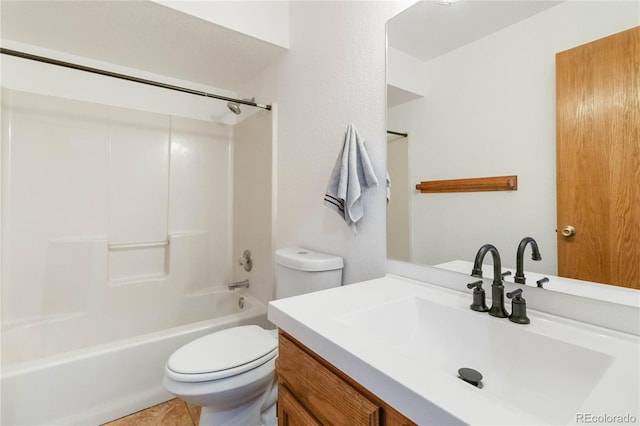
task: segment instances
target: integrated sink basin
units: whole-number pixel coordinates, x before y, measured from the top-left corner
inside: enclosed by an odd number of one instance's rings
[[[589,415],[627,416],[636,425],[640,417],[640,338],[636,335],[612,330],[545,313],[529,308],[527,314],[531,322],[525,325],[471,310],[472,294],[467,288],[468,276],[431,268],[434,278],[447,280],[446,287],[391,274],[384,277],[327,290],[274,301],[269,304],[269,320],[408,418],[420,425],[517,425],[584,424]]]
[[[422,363],[425,369],[433,369],[457,381],[459,368],[471,368],[483,375],[482,386],[478,391],[514,408],[525,411],[549,423],[564,424],[572,420],[579,408],[614,360],[611,356],[529,331],[526,326],[513,324],[508,321],[491,317],[487,314],[453,308],[420,297],[408,296],[335,318],[359,333],[364,333],[392,350],[400,356]]]

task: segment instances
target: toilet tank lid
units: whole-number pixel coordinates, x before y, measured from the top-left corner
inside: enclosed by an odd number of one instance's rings
[[[296,247],[284,248],[276,250],[276,263],[289,268],[304,271],[326,271],[342,269],[344,265],[342,257],[316,252],[308,249]]]

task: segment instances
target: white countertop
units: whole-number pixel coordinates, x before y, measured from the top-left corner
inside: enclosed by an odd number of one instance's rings
[[[345,319],[356,313],[383,307],[388,303],[412,296],[446,306],[449,312],[459,312],[462,321],[475,321],[489,331],[500,330],[519,333],[523,330],[588,350],[609,359],[606,370],[596,381],[592,389],[584,389],[585,397],[575,409],[575,414],[563,417],[563,423],[586,423],[575,415],[628,415],[634,416],[637,424],[640,420],[640,337],[630,335],[531,310],[527,311],[532,324],[522,325],[469,310],[472,295],[399,276],[389,274],[381,278],[271,302],[268,309],[269,320],[314,351],[409,418],[419,424],[549,424],[545,417],[529,413],[489,393],[489,389],[478,389],[458,379],[452,379],[452,371],[443,371],[436,365],[399,349],[402,345],[389,344],[389,335],[384,338],[355,328]],[[496,342],[502,347],[500,354],[508,358],[513,351],[509,342]],[[375,321],[381,329],[398,318],[385,318],[382,313]],[[523,360],[521,369],[535,378],[538,373]],[[543,363],[554,364],[554,354],[540,354]],[[437,324],[446,335],[448,323]],[[456,336],[451,336],[452,342],[456,342]]]

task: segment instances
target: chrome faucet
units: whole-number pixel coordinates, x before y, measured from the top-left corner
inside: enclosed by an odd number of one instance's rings
[[[249,280],[247,279],[245,279],[245,280],[228,284],[228,288],[229,290],[233,290],[239,288],[249,288],[250,286]]]
[[[532,260],[536,261],[540,261],[542,259],[539,250],[537,243],[532,237],[525,237],[520,242],[517,250],[516,263],[516,273],[514,277],[514,282],[520,284],[525,284],[526,279],[524,273],[524,252],[527,245],[531,243],[532,251]]]
[[[501,265],[501,261],[499,253],[496,247],[490,244],[484,244],[478,251],[475,258],[472,276],[478,277],[482,277],[482,268],[483,260],[487,253],[491,252],[493,261],[494,276],[492,284],[492,305],[488,313],[494,317],[505,318],[509,316],[505,308],[504,301],[504,285],[502,284]]]

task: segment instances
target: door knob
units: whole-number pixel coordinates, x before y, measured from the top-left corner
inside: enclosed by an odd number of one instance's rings
[[[573,226],[569,225],[567,226],[565,226],[562,231],[562,235],[566,238],[568,238],[573,236],[576,234],[576,230]]]

